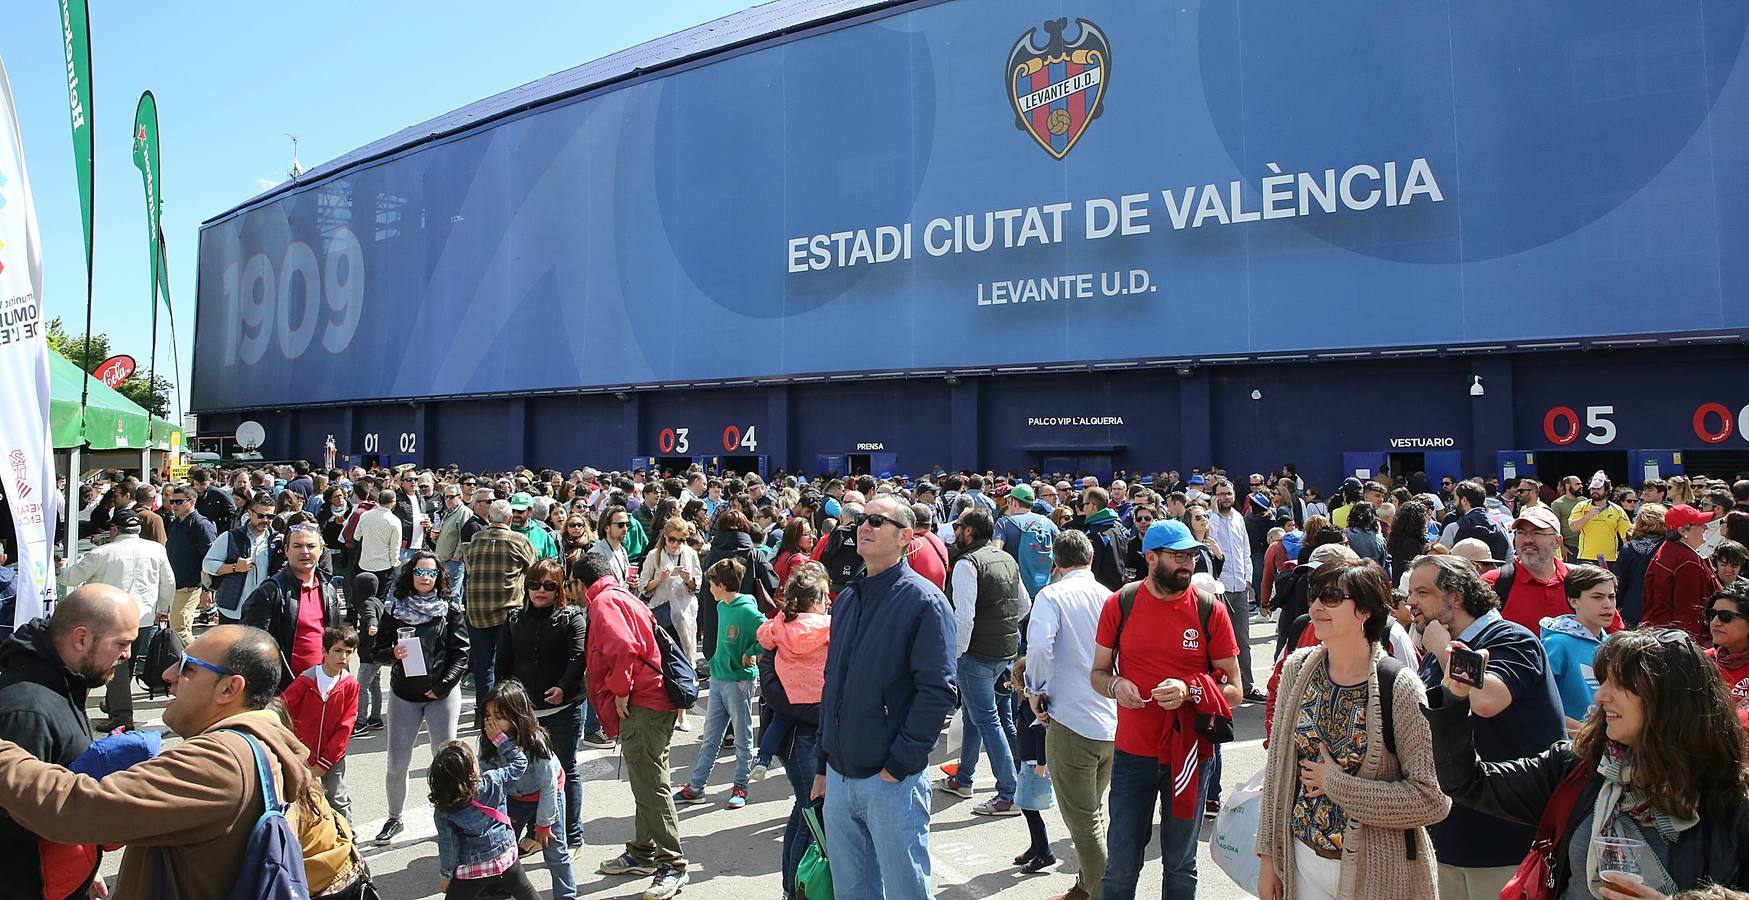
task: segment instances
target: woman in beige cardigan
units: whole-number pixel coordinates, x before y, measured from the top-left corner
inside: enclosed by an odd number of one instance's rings
[[[1334,560],[1322,564],[1310,577],[1310,622],[1322,644],[1295,652],[1285,663],[1275,706],[1256,843],[1261,865],[1258,893],[1263,900],[1322,900],[1326,898],[1389,898],[1395,900],[1436,897],[1436,861],[1424,827],[1444,819],[1451,804],[1438,785],[1422,685],[1415,671],[1391,665],[1394,756],[1384,740],[1379,677],[1388,653],[1381,644],[1390,623],[1390,586],[1377,563]]]

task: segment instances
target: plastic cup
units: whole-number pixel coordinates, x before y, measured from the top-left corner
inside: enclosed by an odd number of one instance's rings
[[[638,564],[629,564],[627,571],[627,581],[633,583],[637,582],[639,574],[640,568]]]
[[[397,629],[397,635],[400,640],[406,640],[416,637],[416,629],[412,627],[402,627]]]

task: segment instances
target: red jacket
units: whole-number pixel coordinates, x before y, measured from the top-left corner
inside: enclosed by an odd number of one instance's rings
[[[949,552],[940,537],[932,531],[919,530],[905,550],[905,557],[913,569],[939,589],[945,590],[948,573]]]
[[[310,765],[330,768],[343,759],[357,719],[360,691],[360,683],[348,672],[342,672],[325,701],[321,696],[315,677],[316,666],[297,677],[281,696],[293,721],[293,731],[302,743],[311,750]]]
[[[629,695],[630,705],[658,711],[672,711],[674,707],[665,691],[660,670],[661,653],[654,634],[655,622],[649,607],[629,593],[613,575],[603,577],[586,589],[586,600],[589,628],[586,657],[587,693],[607,736],[618,736],[620,720],[614,698]]]
[[[1668,539],[1659,545],[1648,566],[1644,580],[1641,626],[1670,626],[1686,631],[1704,645],[1710,645],[1710,632],[1703,622],[1702,613],[1708,598],[1721,587],[1713,568],[1696,551],[1677,539]]]

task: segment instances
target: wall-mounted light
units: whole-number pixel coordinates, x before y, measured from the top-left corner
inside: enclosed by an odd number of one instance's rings
[[[954,386],[960,384],[960,380],[957,376],[949,375],[944,378],[945,383],[951,386]]]
[[[1253,389],[1250,395],[1251,399],[1255,401],[1258,401],[1262,399],[1262,392],[1258,389]]]
[[[617,391],[612,395],[617,399],[621,401],[625,401],[629,399],[629,395],[623,391]]]
[[[1485,396],[1485,389],[1482,384],[1482,378],[1478,375],[1472,375],[1473,382],[1469,389],[1469,393],[1471,397],[1480,397]]]

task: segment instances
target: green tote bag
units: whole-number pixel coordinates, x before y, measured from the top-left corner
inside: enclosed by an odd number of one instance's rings
[[[827,852],[824,829],[819,817],[819,804],[805,806],[801,813],[815,841],[807,848],[798,864],[795,879],[795,893],[799,900],[834,900],[833,883]]]

